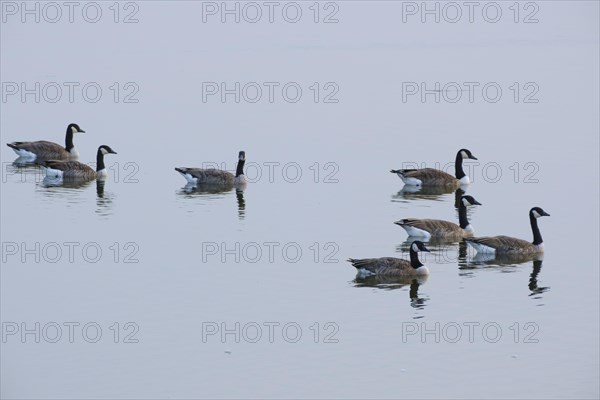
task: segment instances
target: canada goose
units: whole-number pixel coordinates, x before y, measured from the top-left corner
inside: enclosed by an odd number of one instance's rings
[[[543,216],[551,216],[540,207],[533,207],[529,213],[530,222],[533,234],[533,242],[531,243],[525,240],[506,236],[483,237],[469,238],[465,238],[466,243],[473,247],[477,252],[486,253],[502,254],[517,253],[525,254],[540,253],[544,251],[543,240],[538,226],[537,219]]]
[[[413,169],[391,170],[390,172],[398,175],[406,185],[421,186],[446,186],[457,187],[460,185],[465,185],[470,183],[469,177],[464,172],[462,165],[464,159],[470,159],[477,160],[468,149],[462,149],[457,152],[455,163],[455,177],[445,172],[433,168]]]
[[[418,257],[418,251],[430,252],[421,241],[415,240],[410,247],[410,261],[402,259],[389,257],[365,259],[347,259],[358,271],[357,276],[362,278],[374,275],[383,276],[412,276],[429,275],[429,270],[420,261]]]
[[[470,195],[466,195],[461,197],[459,204],[459,225],[445,220],[429,219],[415,219],[411,218],[399,220],[394,223],[402,227],[407,232],[409,236],[415,236],[429,238],[434,237],[439,238],[443,237],[448,238],[462,238],[468,236],[472,236],[474,231],[467,218],[467,207],[474,205],[482,205]]]
[[[189,184],[200,185],[242,185],[246,183],[246,180],[243,172],[243,168],[245,163],[245,151],[240,151],[239,154],[236,172],[235,176],[229,172],[221,170],[211,169],[188,168],[180,167],[174,169],[178,172],[187,180]]]
[[[103,145],[98,148],[97,157],[96,171],[86,164],[76,161],[67,161],[49,160],[44,162],[42,168],[46,174],[46,177],[79,180],[92,180],[97,178],[101,179],[106,177],[107,173],[104,161],[104,156],[107,154],[118,154],[107,145]]]
[[[12,148],[19,157],[23,157],[32,161],[36,159],[51,160],[76,160],[79,158],[79,154],[75,148],[73,142],[73,133],[86,133],[77,124],[72,123],[68,125],[66,132],[65,147],[60,146],[59,144],[47,141],[21,142],[6,143],[8,147]]]

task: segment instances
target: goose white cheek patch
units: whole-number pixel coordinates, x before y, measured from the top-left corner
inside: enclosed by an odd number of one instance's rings
[[[538,218],[542,216],[538,213],[538,212],[534,210],[532,213],[535,218]]]
[[[418,252],[419,250],[417,245],[416,244],[412,244],[411,247],[411,248],[414,252]]]

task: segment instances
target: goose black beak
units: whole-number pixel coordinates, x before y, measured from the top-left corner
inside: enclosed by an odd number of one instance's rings
[[[401,225],[401,221],[397,221],[393,222],[393,223],[397,225]]]
[[[471,155],[470,159],[474,160],[478,160],[475,156]]]
[[[545,216],[550,216],[550,214],[544,211],[542,215]]]
[[[482,205],[482,203],[481,203],[476,200],[474,202],[475,205]]]
[[[113,150],[112,151],[111,149],[110,154],[119,154]]]
[[[423,245],[422,251],[426,252],[430,252],[431,251],[424,246],[426,245]]]
[[[87,133],[83,130],[81,129],[77,132],[80,133]]]

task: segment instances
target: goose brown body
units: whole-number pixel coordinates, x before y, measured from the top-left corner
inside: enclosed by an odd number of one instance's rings
[[[65,138],[65,145],[64,147],[56,143],[43,140],[39,141],[20,141],[9,143],[7,143],[7,146],[13,149],[17,155],[28,158],[32,158],[39,161],[50,160],[77,160],[79,156],[73,144],[73,133],[85,133],[78,125],[73,123],[68,125]]]
[[[410,251],[410,261],[402,259],[390,257],[359,259],[347,259],[358,271],[359,275],[366,276],[387,276],[406,277],[428,275],[430,271],[420,261],[418,257],[418,251],[429,251],[422,242],[416,240],[411,244]]]
[[[462,165],[464,159],[470,159],[477,160],[468,149],[460,149],[457,153],[455,163],[455,177],[445,172],[433,168],[409,169],[391,170],[390,172],[398,175],[406,185],[423,186],[439,186],[451,189],[456,189],[462,184],[466,184],[470,183],[469,178],[464,172]]]
[[[183,167],[176,167],[175,170],[181,174],[187,180],[189,184],[213,186],[225,186],[244,185],[246,182],[243,170],[245,162],[245,152],[240,150],[235,175],[227,171],[212,169],[191,168]]]
[[[538,225],[537,219],[543,216],[551,216],[540,207],[533,207],[529,213],[530,223],[533,235],[533,242],[529,242],[525,240],[504,235],[483,237],[465,238],[466,243],[477,250],[478,253],[513,254],[524,254],[522,255],[542,253],[544,250],[543,240]]]

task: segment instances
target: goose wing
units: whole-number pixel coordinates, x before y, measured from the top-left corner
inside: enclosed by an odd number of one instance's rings
[[[391,257],[385,257],[381,258],[359,259],[351,259],[347,260],[357,269],[365,269],[375,274],[381,275],[392,274],[412,268],[409,261]]]
[[[16,142],[8,143],[7,145],[12,148],[18,150],[24,150],[35,154],[39,156],[44,156],[48,157],[61,158],[68,156],[68,153],[63,146],[59,145],[59,144],[47,141],[36,141],[32,142]]]
[[[80,162],[73,161],[48,160],[42,164],[47,168],[54,170],[63,171],[63,178],[83,178],[92,179],[96,177],[96,173],[93,168],[87,165]]]
[[[423,169],[414,169],[402,170],[401,174],[408,178],[415,178],[421,180],[424,184],[437,185],[448,185],[457,184],[458,180],[453,176],[445,172],[432,168],[425,168]]]
[[[433,236],[439,236],[444,235],[461,233],[462,231],[459,225],[448,221],[433,219],[418,219],[409,218],[398,221],[398,225],[403,226],[408,226],[412,227],[429,232]]]
[[[500,236],[489,237],[485,237],[469,238],[465,240],[495,249],[497,252],[504,253],[517,252],[525,250],[532,248],[532,244],[525,240],[507,236],[500,235]]]
[[[231,184],[234,180],[234,176],[229,172],[221,170],[213,169],[187,168],[181,167],[183,168],[176,168],[177,171],[183,174],[188,174],[197,179],[198,184]]]

